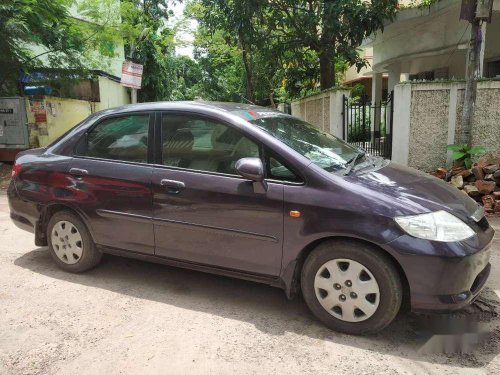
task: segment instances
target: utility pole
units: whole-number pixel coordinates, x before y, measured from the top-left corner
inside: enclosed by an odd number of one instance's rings
[[[493,0],[462,0],[460,19],[469,21],[471,25],[471,31],[466,60],[465,86],[464,101],[462,117],[462,125],[459,140],[460,144],[471,146],[472,141],[471,137],[472,119],[474,113],[477,87],[477,79],[481,77],[482,68],[480,65],[482,45],[484,41],[484,36],[482,30],[482,21],[491,22],[491,16]]]
[[[135,88],[131,88],[131,102],[132,104],[136,104],[137,102],[137,89]],[[133,62],[135,52],[136,46],[137,45],[134,44],[130,45],[130,55]]]
[[[144,28],[138,38],[136,43],[130,45],[130,58],[133,62],[136,49],[136,45],[142,41],[147,35],[150,29],[148,28]],[[136,105],[137,101],[137,89],[135,88],[131,88],[131,103]]]
[[[472,118],[474,111],[477,87],[477,80],[479,78],[479,62],[482,39],[480,21],[474,19],[471,23],[471,29],[470,40],[466,60],[466,69],[464,101],[462,117],[462,126],[460,134],[460,144],[467,144],[470,148],[471,144],[471,138]]]

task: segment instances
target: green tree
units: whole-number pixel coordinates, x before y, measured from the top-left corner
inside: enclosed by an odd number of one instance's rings
[[[223,37],[226,43],[232,46],[237,47],[241,55],[241,60],[243,64],[245,76],[245,88],[246,90],[245,99],[251,102],[255,101],[254,94],[254,80],[252,54],[258,47],[262,45],[262,40],[258,29],[259,21],[263,19],[263,7],[266,2],[263,0],[199,0],[199,5],[196,9],[197,13],[195,15],[201,27],[205,28],[207,33],[215,34],[217,32]]]
[[[205,100],[228,101],[234,101],[238,102],[243,101],[246,94],[244,72],[244,68],[240,53],[237,47],[228,44],[220,31],[210,33],[201,25],[195,33],[194,48],[194,57],[201,71],[201,78],[198,96]]]
[[[340,59],[359,68],[363,67],[366,62],[358,56],[357,49],[365,37],[382,28],[384,20],[392,18],[395,14],[398,2],[397,0],[373,0],[369,2],[362,0],[276,0],[269,4],[269,27],[279,32],[282,42],[289,48],[300,47],[317,53],[319,65],[320,85],[321,89],[326,89],[335,85],[335,60]]]
[[[190,100],[200,96],[202,75],[200,68],[196,62],[187,56],[175,56],[175,36],[182,24],[182,20],[171,26],[166,25],[173,14],[169,8],[166,0],[122,0],[121,9],[122,19],[121,32],[125,41],[126,56],[144,66],[141,90],[138,91],[138,102],[166,100]]]
[[[172,14],[165,0],[122,0],[121,5],[122,24],[121,29],[125,44],[125,53],[127,58],[137,62],[144,66],[142,81],[142,88],[138,92],[138,102],[165,100],[169,100],[174,88],[174,83],[172,79],[174,72],[174,65],[169,57],[174,54],[173,34],[171,29],[165,27],[165,23]]]
[[[17,84],[20,74],[29,72],[35,67],[65,66],[74,68],[81,67],[80,58],[85,46],[85,36],[81,34],[79,29],[68,13],[69,0],[11,0],[0,3],[0,71],[0,95],[10,95],[19,93]]]
[[[207,41],[211,37],[223,39],[229,47],[239,50],[244,69],[245,99],[263,104],[274,104],[274,97],[284,100],[334,86],[337,80],[336,76],[344,72],[347,66],[356,65],[360,70],[367,62],[358,56],[357,49],[365,37],[383,27],[383,21],[396,13],[397,0],[375,0],[368,2],[360,0],[278,0],[270,2],[263,0],[192,0],[198,10],[194,15],[204,30],[204,37]]]
[[[203,88],[201,83],[202,79],[202,72],[199,64],[188,56],[172,56],[174,68],[174,81],[176,82],[176,86],[173,91],[171,97],[174,100],[193,100],[199,98],[203,95]]]
[[[28,74],[34,71],[46,71],[46,82],[55,87],[61,87],[78,78],[87,77],[90,69],[105,69],[109,60],[102,57],[115,57],[117,45],[121,45],[120,26],[120,2],[115,0],[13,0],[0,3],[0,51],[0,95],[20,94],[18,83],[21,74]],[[78,10],[78,18],[71,15],[69,10],[72,5]],[[71,70],[71,75],[64,74]]]
[[[210,10],[202,1],[195,0],[187,3],[185,10],[186,17],[194,19],[198,21],[198,26],[194,33],[193,51],[194,59],[199,67],[201,76],[198,88],[197,96],[205,100],[228,101],[245,101],[246,93],[246,87],[244,67],[240,50],[234,43],[234,38],[228,37],[227,32],[220,28],[210,25],[206,22],[207,14]]]

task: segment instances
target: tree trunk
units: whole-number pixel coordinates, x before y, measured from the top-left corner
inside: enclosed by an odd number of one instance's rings
[[[320,52],[320,86],[321,90],[329,89],[335,85],[334,62],[332,56],[325,52]]]
[[[271,90],[269,94],[270,104],[272,108],[276,108],[276,105],[274,99],[274,92],[271,88]]]
[[[471,22],[472,25],[470,41],[466,63],[466,81],[464,97],[464,103],[462,117],[462,125],[459,140],[460,144],[466,144],[471,146],[472,141],[471,137],[472,119],[474,112],[477,84],[477,80],[479,73],[479,64],[482,39],[480,22],[477,19]]]
[[[334,4],[337,0],[324,0],[320,2],[321,5],[319,10],[321,15],[323,27],[320,28],[319,50],[320,70],[320,86],[321,90],[329,89],[335,85],[334,59],[335,55],[335,34],[330,24],[335,17]]]
[[[251,102],[253,103],[254,101],[254,91],[252,73],[252,69],[251,64],[249,60],[247,52],[245,48],[242,48],[242,58],[244,65],[245,69],[246,85],[246,99]]]

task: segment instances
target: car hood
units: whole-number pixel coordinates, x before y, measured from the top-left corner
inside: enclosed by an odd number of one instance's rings
[[[395,215],[409,215],[441,210],[449,212],[463,220],[467,220],[475,213],[479,206],[475,201],[458,189],[435,177],[408,167],[402,166],[391,162],[382,168],[358,173],[348,177],[352,182],[361,187],[365,187],[372,191],[376,190],[381,202],[386,205],[390,201],[395,209]]]

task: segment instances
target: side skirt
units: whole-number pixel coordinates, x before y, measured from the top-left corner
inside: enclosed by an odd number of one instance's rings
[[[246,280],[266,284],[274,287],[283,288],[284,284],[280,278],[257,274],[241,272],[224,268],[205,265],[196,263],[186,262],[170,258],[133,252],[127,250],[123,250],[105,246],[97,245],[98,249],[104,253],[124,257],[146,261],[156,263],[203,272]]]

